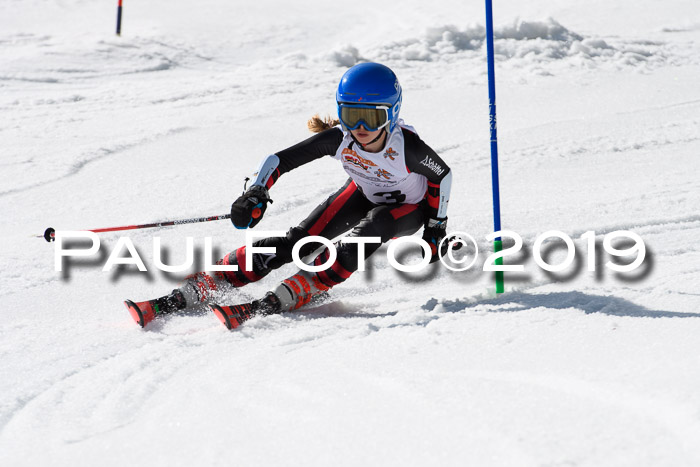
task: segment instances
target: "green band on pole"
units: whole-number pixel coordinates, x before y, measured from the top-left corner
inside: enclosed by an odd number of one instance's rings
[[[496,289],[496,293],[504,293],[504,271],[496,271],[495,273]],[[494,240],[494,252],[499,253],[502,249],[502,240]],[[501,256],[495,259],[495,265],[503,265],[503,257]]]

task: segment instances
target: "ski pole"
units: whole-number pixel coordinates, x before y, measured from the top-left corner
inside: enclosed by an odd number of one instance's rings
[[[229,214],[215,216],[194,218],[175,220],[164,221],[160,222],[136,225],[132,225],[94,229],[86,229],[84,230],[96,233],[118,231],[170,226],[177,225],[212,221],[219,220],[228,219],[232,216]],[[55,241],[55,229],[50,227],[45,230],[44,235],[35,235],[36,238],[43,238],[48,242]]]

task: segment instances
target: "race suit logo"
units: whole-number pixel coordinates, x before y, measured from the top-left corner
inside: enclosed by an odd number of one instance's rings
[[[392,160],[392,161],[395,160],[395,156],[398,156],[398,152],[394,151],[391,147],[387,149],[384,154],[383,153],[384,158],[388,158]]]
[[[386,179],[387,180],[389,180],[392,175],[392,174],[387,171],[383,169],[377,169],[374,174],[381,178],[382,177]]]
[[[427,167],[438,175],[443,175],[441,174],[445,171],[444,170],[440,165],[435,162],[428,156],[426,156],[424,160],[420,163],[423,165]]]
[[[365,170],[366,171],[370,169],[370,167],[376,167],[375,163],[360,156],[354,151],[348,148],[344,148],[342,152],[343,158],[346,161]]]

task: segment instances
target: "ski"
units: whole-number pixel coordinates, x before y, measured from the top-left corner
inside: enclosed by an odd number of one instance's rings
[[[224,306],[209,302],[208,306],[219,320],[230,330],[235,329],[254,316],[276,314],[292,311],[313,304],[318,304],[328,299],[329,295],[328,291],[329,287],[324,285],[313,276],[308,278],[308,272],[302,271],[287,279],[281,283],[272,291],[267,292],[263,298],[230,306]],[[170,294],[151,301],[135,302],[127,299],[124,303],[135,322],[143,328],[159,316],[176,312],[187,308],[187,302],[181,289],[176,289]],[[192,299],[193,307],[199,306],[204,300]]]
[[[174,290],[171,294],[154,300],[149,300],[141,302],[136,302],[129,300],[125,300],[124,304],[134,320],[139,326],[144,327],[158,316],[174,312],[185,308],[185,301],[180,291]]]
[[[137,303],[130,300],[125,300],[124,303],[132,317],[139,326],[143,328],[143,327],[154,319],[158,313],[158,307],[155,303],[151,301],[139,302]]]
[[[209,307],[220,321],[230,330],[235,329],[254,316],[276,314],[297,310],[303,307],[305,308],[310,305],[315,306],[329,301],[330,294],[325,291],[292,304],[281,302],[279,297],[275,294],[270,292],[262,299],[230,306],[223,306],[216,304],[209,304]]]
[[[237,328],[245,321],[251,318],[256,313],[253,307],[253,303],[246,303],[242,304],[229,306],[222,306],[215,304],[210,304],[209,307],[220,321],[230,330]]]

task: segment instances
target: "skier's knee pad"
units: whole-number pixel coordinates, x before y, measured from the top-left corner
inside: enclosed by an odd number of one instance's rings
[[[249,261],[245,246],[241,247],[226,256],[216,264],[238,265],[238,271],[227,271],[219,274],[234,286],[240,287],[248,283],[257,281],[279,267],[292,261],[292,250],[295,243],[309,234],[303,228],[295,227],[290,229],[284,237],[270,237],[259,240],[253,243],[252,248],[274,248],[274,253],[267,253],[253,252]]]
[[[354,237],[377,237],[381,239],[381,243],[369,243],[364,246],[364,258],[359,258],[359,248],[357,244],[351,243],[341,243],[337,250],[338,255],[337,260],[347,271],[354,272],[358,266],[358,261],[364,261],[385,243],[396,235],[397,228],[389,206],[380,206],[371,210],[368,214],[352,231],[349,236]]]
[[[391,213],[391,207],[387,206],[378,206],[370,211],[366,217],[362,219],[352,231],[350,235],[367,237],[371,236],[380,237],[383,243],[395,236],[397,232],[397,228],[395,220]]]
[[[275,247],[275,253],[269,255],[266,259],[266,267],[270,269],[276,269],[288,263],[292,262],[292,251],[296,243],[300,240],[309,236],[309,233],[301,227],[294,227],[289,229],[284,237],[271,237],[255,242],[254,246],[259,247]],[[311,253],[315,249],[319,246],[314,243],[309,243],[302,247],[299,254],[302,258]]]
[[[251,282],[256,282],[269,273],[272,269],[268,264],[270,260],[269,255],[254,253],[251,257],[249,263],[245,245],[225,256],[216,263],[223,266],[235,265],[238,269],[235,271],[217,271],[215,275],[218,279],[223,279],[235,287],[241,287]]]

